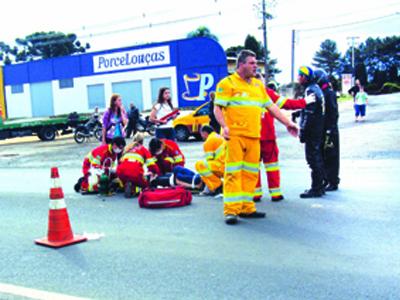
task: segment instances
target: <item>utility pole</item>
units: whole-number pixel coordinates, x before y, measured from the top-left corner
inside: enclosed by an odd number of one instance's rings
[[[293,28],[292,33],[292,44],[291,61],[291,83],[295,82],[294,81],[294,75],[295,69],[294,71],[295,65],[295,31]]]
[[[262,23],[263,32],[264,52],[264,66],[265,84],[269,83],[268,82],[269,77],[268,66],[268,62],[267,57],[268,53],[267,40],[267,27],[266,22],[267,18],[266,7],[266,0],[262,0],[262,11],[263,25]]]
[[[353,36],[351,37],[347,37],[347,40],[351,40],[352,56],[352,67],[354,73],[355,60],[354,53],[355,40],[359,39],[359,37],[357,36]]]

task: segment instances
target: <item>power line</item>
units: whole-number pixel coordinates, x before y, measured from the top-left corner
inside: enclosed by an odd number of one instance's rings
[[[374,19],[364,20],[359,22],[355,22],[350,24],[343,24],[335,26],[329,26],[330,29],[334,28],[338,28],[340,29],[334,31],[332,32],[331,30],[331,34],[336,34],[342,32],[344,32],[348,29],[343,28],[344,27],[361,25],[362,24],[371,22],[375,22],[380,21],[389,17],[391,17],[395,16],[399,14],[398,12],[394,13],[395,14],[379,17]],[[301,39],[311,39],[315,38],[316,35],[311,34],[311,35],[302,36]],[[302,30],[295,30],[298,31],[304,31]],[[325,31],[328,28],[324,28]],[[339,27],[342,27],[342,28],[341,30]],[[312,30],[315,31],[319,31],[317,30]]]
[[[336,25],[334,25],[323,27],[306,29],[296,30],[298,31],[307,32],[314,31],[318,31],[335,28],[348,26],[355,25],[372,22],[383,19],[395,16],[400,14],[399,12],[397,12],[392,14],[366,20],[357,21],[353,22]]]
[[[350,12],[348,13],[331,16],[328,18],[319,19],[315,19],[299,21],[289,23],[272,25],[270,27],[271,29],[285,27],[292,27],[295,25],[299,25],[307,23],[314,23],[319,21],[323,21],[326,22],[327,20],[340,18],[343,17],[354,15],[354,12]],[[374,11],[383,8],[387,8],[387,3],[385,6],[381,6],[371,7],[367,9],[362,10],[358,10],[357,13],[360,13]],[[391,5],[399,5],[400,3],[400,2],[393,2],[395,3],[391,3]],[[272,21],[273,23],[273,18]]]
[[[89,38],[98,36],[102,36],[119,33],[137,30],[142,29],[151,28],[159,26],[169,25],[179,23],[191,21],[215,16],[220,16],[222,12],[216,12],[218,13],[214,13],[197,16],[184,18],[180,19],[167,21],[156,23],[149,23],[145,25],[143,25],[127,28],[96,33],[83,35],[78,36],[78,38]]]
[[[140,14],[121,19],[119,19],[107,22],[90,25],[86,26],[87,25],[84,25],[72,31],[84,30],[102,28],[106,27],[113,26],[124,23],[143,19],[146,18],[152,17],[165,14],[166,13],[173,11],[171,10],[164,10],[160,11],[157,11],[150,14],[144,12]]]

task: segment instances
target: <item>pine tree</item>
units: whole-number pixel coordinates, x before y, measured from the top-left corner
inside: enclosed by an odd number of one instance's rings
[[[341,61],[340,60],[340,54],[337,48],[336,42],[328,39],[321,43],[320,50],[316,52],[313,59],[314,61],[313,66],[322,69],[327,72],[329,76],[338,75],[340,74]]]

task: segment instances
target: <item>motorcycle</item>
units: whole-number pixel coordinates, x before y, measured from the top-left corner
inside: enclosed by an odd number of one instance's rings
[[[147,132],[152,136],[154,136],[155,132],[155,124],[153,123],[149,120],[149,116],[143,117],[144,116],[140,114],[138,119],[136,123],[136,130],[140,132]]]
[[[74,139],[76,143],[80,144],[86,141],[90,141],[90,138],[95,137],[98,141],[102,141],[102,125],[100,121],[99,120],[99,115],[95,114],[91,116],[91,117],[85,124],[77,126],[74,133]]]

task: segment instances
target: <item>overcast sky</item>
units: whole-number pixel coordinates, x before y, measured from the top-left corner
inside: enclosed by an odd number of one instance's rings
[[[183,38],[191,31],[202,25],[209,27],[212,33],[218,36],[220,42],[224,49],[230,46],[242,44],[247,34],[252,34],[262,42],[262,32],[259,28],[262,22],[259,12],[261,1],[253,0],[141,0],[114,0],[110,1],[78,0],[58,1],[42,0],[30,1],[26,0],[14,1],[2,1],[2,9],[0,41],[12,44],[17,37],[23,37],[37,31],[58,31],[77,34],[81,43],[89,42],[92,47],[90,51],[102,50],[152,42],[157,42]],[[273,58],[278,58],[278,66],[283,72],[276,78],[282,83],[290,82],[291,50],[291,30],[296,29],[296,46],[295,59],[296,65],[310,64],[322,41],[329,38],[337,42],[340,51],[344,52],[349,46],[349,37],[356,36],[360,42],[369,37],[400,35],[400,0],[336,0],[331,2],[320,0],[279,0],[271,1],[267,0],[269,13],[275,18],[268,22],[268,47]]]

